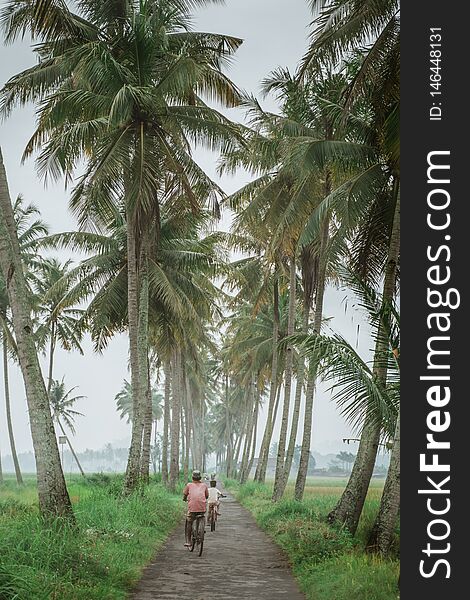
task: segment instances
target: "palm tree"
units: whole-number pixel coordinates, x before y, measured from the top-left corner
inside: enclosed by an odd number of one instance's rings
[[[82,476],[85,477],[85,473],[73,448],[69,437],[65,432],[64,423],[71,433],[75,434],[74,420],[78,416],[83,416],[81,413],[73,409],[75,403],[85,398],[85,396],[72,396],[76,386],[66,391],[64,377],[61,381],[55,380],[52,383],[49,394],[49,398],[52,411],[53,420],[57,423],[63,436],[65,436],[70,450]]]
[[[37,256],[37,244],[40,237],[47,233],[47,228],[39,217],[39,211],[33,204],[25,205],[22,197],[18,196],[13,207],[14,217],[18,234],[18,239],[23,262],[28,265],[27,277],[31,282],[34,278],[34,273],[40,263]],[[18,485],[22,485],[23,481],[16,450],[13,425],[11,415],[10,395],[8,369],[9,354],[16,355],[16,344],[12,330],[7,289],[2,275],[0,275],[0,317],[3,352],[3,366],[5,401],[7,422],[11,453]]]
[[[7,289],[20,366],[23,374],[26,391],[37,473],[37,484],[40,509],[43,515],[63,516],[73,521],[72,507],[65,483],[57,442],[55,435],[46,389],[40,367],[33,332],[33,325],[31,317],[32,297],[25,275],[14,214],[10,198],[3,158],[0,151],[0,266]]]
[[[391,217],[388,223],[386,256],[371,252],[377,241],[372,224],[374,219],[369,219],[369,226],[362,227],[359,237],[369,251],[360,253],[362,272],[370,271],[364,258],[370,258],[370,264],[379,278],[383,275],[383,301],[385,306],[393,300],[399,252],[399,137],[398,122],[399,100],[399,24],[400,20],[399,3],[395,0],[387,0],[377,3],[369,0],[324,2],[319,0],[312,3],[312,7],[319,12],[312,38],[312,42],[301,69],[301,76],[316,71],[322,66],[349,62],[355,64],[354,76],[344,97],[341,109],[344,118],[350,118],[350,109],[355,103],[368,105],[371,117],[363,132],[370,145],[376,148],[379,161],[333,192],[328,199],[328,206],[337,205],[339,199],[358,213],[357,208],[365,200],[372,209],[379,207],[378,197],[383,196],[387,186]],[[366,421],[361,437],[360,445],[349,482],[330,518],[346,525],[352,532],[356,530],[375,462],[380,432],[377,423],[372,425]],[[377,360],[376,375],[385,386],[388,370],[379,366],[379,358],[383,353],[383,335],[378,335],[375,351]],[[361,211],[373,216],[377,222],[377,210]],[[382,327],[387,328],[388,324],[384,322]]]
[[[126,380],[124,380],[124,384],[122,389],[115,397],[117,408],[121,419],[126,418],[126,422],[129,423],[132,421],[133,409],[131,384]],[[163,396],[153,387],[151,388],[152,412],[151,419],[152,427],[154,430],[154,440],[156,440],[156,433],[158,421],[162,418],[163,413],[162,406]],[[149,446],[148,454],[150,461],[150,448]],[[143,456],[147,455],[144,448]]]
[[[42,345],[49,338],[48,377],[48,393],[50,392],[53,380],[53,370],[55,353],[58,343],[65,350],[70,351],[75,349],[84,354],[80,344],[81,338],[81,332],[77,329],[83,312],[84,311],[65,301],[68,296],[67,281],[67,274],[71,268],[73,262],[69,260],[62,265],[58,259],[52,258],[45,258],[40,264],[34,280],[34,289],[38,296],[38,304],[36,311],[40,318],[39,325],[35,334]]]
[[[248,135],[248,151],[241,148],[226,158],[226,169],[241,165],[263,175],[232,196],[232,203],[246,200],[242,218],[249,223],[256,222],[257,213],[270,223],[270,253],[279,252],[289,274],[291,298],[291,317],[289,333],[294,331],[295,294],[297,285],[297,256],[301,257],[303,292],[302,330],[308,330],[312,299],[316,290],[314,327],[320,328],[322,316],[324,288],[327,278],[329,243],[329,211],[323,211],[320,226],[311,237],[306,238],[303,231],[305,223],[323,199],[329,196],[334,183],[340,179],[340,169],[332,170],[332,162],[351,164],[351,158],[366,160],[371,151],[353,139],[340,139],[340,125],[334,123],[329,103],[340,95],[345,86],[344,75],[319,76],[313,81],[300,83],[285,70],[280,69],[264,82],[265,92],[276,91],[283,103],[281,115],[266,113],[253,98],[246,101],[254,131]],[[286,380],[277,463],[274,498],[279,499],[283,494],[292,462],[297,432],[304,375],[304,365],[301,358],[297,365],[297,388],[295,393],[291,431],[287,446],[287,429],[290,406],[291,385],[294,363],[292,350],[287,349]],[[315,373],[312,365],[307,380],[306,400],[307,406],[304,430],[304,450],[299,482],[297,487],[303,494],[303,474],[308,463]],[[266,446],[263,457],[266,461]]]
[[[130,343],[131,381],[135,405],[132,437],[125,487],[132,491],[139,478],[143,428],[143,408],[145,404],[148,283],[147,259],[153,230],[158,237],[161,204],[174,201],[174,191],[195,210],[207,200],[213,202],[219,190],[190,157],[190,142],[203,143],[213,148],[225,148],[239,133],[225,118],[202,100],[203,95],[230,107],[238,103],[238,91],[220,70],[242,41],[237,38],[189,31],[190,3],[172,1],[117,4],[109,0],[103,9],[103,2],[80,4],[80,15],[65,14],[61,29],[53,6],[47,19],[35,11],[24,19],[16,13],[15,5],[8,5],[10,38],[27,26],[48,42],[39,44],[39,65],[13,78],[4,88],[3,107],[7,113],[14,103],[41,99],[39,126],[27,148],[26,154],[40,147],[39,172],[70,176],[79,158],[86,157],[85,172],[72,196],[72,204],[81,224],[91,221],[101,225],[114,218],[117,203],[123,206],[126,218],[127,241],[128,323]],[[51,60],[55,64],[56,76],[50,77]]]
[[[332,382],[330,390],[334,392],[332,398],[338,405],[343,415],[355,430],[361,430],[365,423],[377,423],[385,440],[393,438],[398,416],[399,400],[399,369],[397,361],[396,347],[399,334],[399,316],[395,308],[391,306],[389,316],[393,325],[385,334],[384,347],[386,348],[381,358],[381,363],[387,366],[389,376],[385,387],[375,375],[376,359],[370,364],[361,357],[353,346],[341,335],[300,334],[293,336],[293,341],[300,350],[316,362],[319,377],[326,382]],[[383,309],[382,298],[373,289],[358,280],[357,285],[352,286],[355,291],[361,293],[361,307],[368,311],[370,321],[376,336],[384,334],[381,324],[383,317]],[[354,458],[351,453],[341,452],[337,458],[348,463]]]
[[[335,382],[333,387],[339,390],[334,397],[353,426],[362,431],[367,428],[379,430],[379,436],[384,436],[389,439],[399,434],[399,316],[394,306],[384,302],[383,297],[367,284],[360,280],[354,273],[343,271],[343,275],[349,286],[359,295],[362,307],[368,311],[372,327],[375,332],[376,348],[372,368],[363,360],[345,339],[337,335],[332,337],[318,336],[297,337],[298,341],[319,364],[320,373],[323,378]],[[399,452],[394,442],[391,466],[384,491],[380,511],[369,543],[386,554],[391,544],[398,513]],[[386,384],[377,374],[378,369],[387,371]],[[380,347],[381,355],[376,349]]]
[[[218,293],[211,280],[223,264],[223,252],[221,246],[224,236],[218,233],[211,233],[202,237],[203,229],[208,222],[209,214],[195,216],[180,211],[170,214],[163,211],[159,247],[149,257],[149,350],[156,353],[156,359],[166,365],[175,347],[183,341],[186,345],[190,336],[200,340],[204,335],[204,328],[199,324],[204,320],[208,320],[214,312],[214,299]],[[126,238],[125,223],[117,218],[116,224],[101,234],[86,231],[57,234],[44,238],[41,243],[45,247],[64,247],[85,253],[89,256],[69,272],[51,288],[51,293],[55,293],[55,287],[68,290],[61,301],[67,305],[91,300],[82,315],[82,326],[88,328],[97,351],[102,351],[115,331],[123,331],[127,326],[126,295]],[[169,393],[172,378],[165,370],[165,413],[162,458],[163,479],[166,480],[170,400]]]

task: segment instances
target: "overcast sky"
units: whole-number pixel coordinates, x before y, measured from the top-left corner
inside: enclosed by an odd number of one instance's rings
[[[226,6],[215,6],[199,11],[194,20],[195,29],[229,34],[243,38],[244,42],[238,53],[229,74],[239,87],[258,96],[261,80],[279,65],[294,70],[306,48],[309,23],[311,19],[306,0],[227,0]],[[115,409],[114,397],[121,387],[124,378],[128,378],[127,363],[127,339],[123,336],[117,336],[103,355],[93,354],[89,340],[84,343],[85,356],[58,350],[54,376],[58,380],[64,376],[68,387],[78,386],[76,393],[87,397],[76,406],[85,416],[77,421],[75,445],[78,450],[101,447],[109,441],[122,445],[126,444],[130,431],[129,426],[119,419]],[[34,107],[17,110],[6,122],[0,123],[0,142],[7,171],[12,199],[21,192],[27,201],[35,203],[53,232],[74,229],[74,220],[68,210],[68,193],[62,184],[51,185],[46,188],[36,175],[33,160],[21,166],[21,154],[34,128]],[[320,451],[337,451],[341,438],[350,436],[350,430],[329,399],[328,393],[320,386],[315,405],[312,447]],[[354,343],[358,342],[361,353],[368,353],[371,345],[367,326],[360,314],[350,310],[345,313],[344,292],[330,289],[326,295],[325,316],[332,318],[328,325],[341,333]],[[12,411],[18,452],[32,449],[23,384],[17,366],[10,365]],[[0,74],[0,86],[17,72],[32,65],[34,58],[27,43],[18,43],[13,46],[1,47]],[[0,393],[0,448],[2,455],[10,454],[5,423],[3,395]],[[216,179],[216,156],[197,150],[195,159]],[[226,192],[233,192],[248,181],[245,173],[222,179],[221,183]],[[270,110],[276,109],[275,101],[268,98],[262,104]],[[232,118],[241,119],[241,112],[229,111]],[[222,222],[222,227],[228,222],[226,217]],[[265,422],[262,417],[260,430]]]

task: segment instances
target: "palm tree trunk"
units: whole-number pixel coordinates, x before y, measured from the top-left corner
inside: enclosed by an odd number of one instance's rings
[[[189,380],[187,376],[185,377],[186,386],[187,409],[188,409],[187,415],[189,426],[189,441],[190,459],[189,463],[191,468],[194,469],[197,461],[197,454],[195,436],[193,401],[191,393],[191,389]],[[189,469],[188,474],[189,476]]]
[[[171,432],[170,472],[169,477],[169,488],[175,492],[177,482],[179,477],[179,461],[180,439],[180,424],[181,402],[181,353],[179,349],[175,352],[172,382],[172,409]]]
[[[8,364],[8,344],[5,331],[3,337],[3,363],[4,385],[6,412],[7,425],[12,456],[17,483],[19,485],[23,485],[23,480],[17,454],[13,428],[12,422],[10,398],[9,387]]]
[[[53,381],[53,371],[54,357],[56,341],[56,326],[55,321],[52,321],[51,328],[50,338],[49,359],[48,375],[47,392],[49,397]]]
[[[205,406],[202,402],[201,409],[201,465],[204,472],[206,471],[206,455],[205,432]]]
[[[158,466],[157,443],[157,438],[158,420],[156,419],[152,420],[153,432],[153,449],[152,456],[153,474],[156,475],[158,471]]]
[[[313,410],[315,387],[317,375],[317,364],[309,364],[308,378],[305,396],[305,405],[304,426],[298,471],[296,481],[294,495],[296,500],[301,501],[303,497],[309,465]],[[326,275],[328,262],[327,253],[330,220],[328,215],[322,224],[320,246],[318,272],[315,297],[314,330],[317,334],[321,332],[323,313],[324,294],[326,285]],[[328,194],[330,185],[328,176],[326,181],[325,198]]]
[[[187,482],[189,478],[189,458],[190,452],[191,430],[191,423],[189,417],[189,404],[188,383],[186,373],[184,376],[184,407],[185,429],[185,444],[184,463],[183,467],[184,475],[184,481]]]
[[[392,543],[398,518],[400,503],[400,415],[398,415],[397,423],[396,427],[388,472],[381,500],[380,508],[372,531],[368,543],[369,548],[378,552],[383,555],[388,554]]]
[[[2,466],[1,451],[0,453],[0,485],[4,483],[3,472]]]
[[[128,316],[130,360],[131,381],[133,412],[131,443],[129,451],[124,488],[126,493],[132,492],[138,485],[140,478],[140,472],[142,448],[143,426],[143,405],[140,366],[139,337],[140,332],[139,321],[139,290],[138,263],[135,216],[129,209],[127,215],[127,260]]]
[[[39,505],[42,515],[66,517],[73,522],[73,513],[60,460],[60,456],[54,429],[47,392],[40,366],[33,336],[33,328],[31,320],[31,295],[24,274],[16,228],[2,156],[0,150],[0,264],[6,284],[12,314],[13,326],[17,344],[19,362],[24,379],[36,465]]]
[[[180,457],[180,463],[183,467],[184,472],[184,463],[186,450],[185,445],[186,447],[186,432],[184,416],[184,397],[182,393],[182,403],[180,415],[180,441],[181,439],[180,446],[181,450]]]
[[[280,494],[281,498],[284,493],[289,477],[292,466],[297,436],[300,412],[302,392],[304,384],[305,368],[305,361],[303,356],[299,354],[298,361],[297,376],[295,396],[290,436],[289,441],[284,469],[284,476],[280,484]],[[303,325],[302,332],[307,334],[308,328],[310,306],[309,302],[304,303]]]
[[[252,470],[255,457],[256,448],[257,432],[258,424],[259,402],[259,396],[260,394],[258,389],[256,401],[255,410],[253,430],[252,444],[251,457],[250,457],[247,469],[247,479],[248,479]]]
[[[170,412],[171,378],[170,361],[166,360],[164,363],[165,386],[164,391],[164,420],[163,425],[162,448],[162,482],[167,485],[168,481],[168,443],[170,419]]]
[[[225,425],[226,447],[226,456],[225,461],[226,473],[226,477],[230,478],[232,469],[232,439],[231,420],[229,408],[229,378],[227,373],[225,379],[225,415],[226,421]]]
[[[381,424],[367,414],[362,432],[357,455],[348,483],[337,505],[329,515],[329,520],[341,523],[353,534],[355,533],[363,507],[376,459],[381,431]],[[385,386],[387,377],[387,368],[382,359],[387,351],[387,337],[388,321],[387,312],[394,296],[399,253],[400,235],[400,211],[399,182],[396,178],[394,182],[395,213],[389,242],[389,246],[383,286],[382,299],[383,316],[379,324],[375,348],[373,374],[379,384]]]
[[[245,430],[246,422],[246,416],[245,419],[242,430],[241,431],[236,444],[235,458],[234,469],[234,473],[237,474],[238,472],[238,467],[241,448],[242,441],[243,439],[243,431]]]
[[[61,422],[58,419],[57,423],[58,422],[62,435],[66,438],[68,446],[73,457],[77,465],[80,472],[83,477],[86,477],[85,473],[74,450],[67,434],[66,433],[64,428]]]
[[[142,451],[141,474],[142,480],[145,484],[149,482],[150,477],[151,445],[153,422],[153,417],[152,394],[150,378],[150,367],[147,355],[146,381],[145,406],[143,437]]]
[[[277,420],[277,416],[279,407],[282,389],[282,383],[281,381],[277,383],[277,387],[275,403],[273,414],[270,426],[269,435],[262,459],[262,465],[258,481],[260,483],[265,483],[266,477],[267,468],[269,460],[269,454],[274,426]]]
[[[282,388],[282,384],[283,383],[279,382],[276,396],[276,400],[274,410],[272,424],[272,428],[276,422],[279,407]],[[269,446],[268,448],[268,454],[269,452]]]
[[[190,452],[191,429],[190,422],[188,418],[188,410],[186,407],[185,412],[186,427],[185,431],[186,437],[185,447],[184,468],[184,477],[185,481],[188,481],[189,477]]]
[[[280,432],[273,494],[272,498],[274,502],[280,499],[282,495],[282,483],[284,475],[285,454],[291,394],[293,367],[293,348],[290,342],[286,349],[286,358],[283,408]],[[296,270],[295,253],[294,251],[290,261],[289,278],[289,303],[287,333],[288,336],[293,335],[295,326],[296,281]]]
[[[249,416],[247,423],[246,430],[245,440],[242,458],[242,462],[240,472],[240,483],[242,484],[246,482],[248,475],[247,469],[251,452],[251,445],[252,441],[255,411],[256,411],[254,393],[254,384],[253,380],[250,384],[249,399],[247,408],[247,412]]]
[[[201,452],[200,452],[198,436],[195,433],[199,431],[197,415],[196,414],[196,410],[191,400],[191,417],[193,436],[192,435],[193,458],[193,463],[192,468],[201,470]]]
[[[271,441],[274,420],[273,415],[274,408],[278,386],[278,363],[279,319],[279,295],[277,277],[274,282],[273,291],[273,331],[270,393],[268,408],[268,413],[262,443],[260,450],[257,468],[255,474],[255,480],[264,484],[269,454],[269,448]]]

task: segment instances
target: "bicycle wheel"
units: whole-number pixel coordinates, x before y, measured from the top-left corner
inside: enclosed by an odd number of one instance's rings
[[[202,554],[204,541],[205,525],[205,518],[201,518],[197,520],[199,521],[198,528],[198,536],[199,552],[199,556],[203,555]]]
[[[197,529],[197,520],[194,520],[192,524],[192,535],[191,540],[192,538],[192,543],[190,548],[190,552],[193,552],[196,544],[198,534]]]

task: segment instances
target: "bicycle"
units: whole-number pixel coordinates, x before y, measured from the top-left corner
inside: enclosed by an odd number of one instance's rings
[[[218,513],[216,504],[209,504],[208,524],[210,524],[210,528],[211,532],[215,531]]]
[[[192,523],[192,531],[191,544],[188,549],[192,553],[197,545],[199,549],[198,555],[201,556],[203,551],[205,528],[205,513],[200,513],[195,518]]]
[[[217,519],[218,517],[218,508],[217,504],[211,503],[210,505],[209,503],[208,521],[208,525],[209,523],[210,525],[211,532],[215,531]],[[220,498],[225,498],[226,496],[222,494],[221,493]]]

